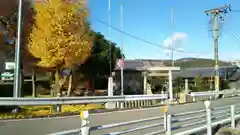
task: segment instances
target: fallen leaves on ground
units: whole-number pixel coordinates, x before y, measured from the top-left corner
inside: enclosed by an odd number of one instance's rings
[[[22,106],[19,108],[23,109],[18,113],[0,113],[0,119],[18,119],[25,118],[42,117],[46,117],[60,114],[69,113],[79,113],[84,110],[91,110],[102,109],[103,107],[103,105],[101,104],[89,104],[85,105],[62,105],[62,111],[61,113],[55,112],[52,110],[52,106]]]

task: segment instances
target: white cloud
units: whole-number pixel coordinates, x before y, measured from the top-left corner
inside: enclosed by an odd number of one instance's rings
[[[171,36],[170,36],[164,40],[164,47],[171,48],[176,49],[174,50],[179,50],[183,51],[184,50],[183,47],[184,42],[188,37],[189,36],[185,33],[181,32],[176,32]],[[171,51],[169,50],[165,50],[165,53],[168,55]]]

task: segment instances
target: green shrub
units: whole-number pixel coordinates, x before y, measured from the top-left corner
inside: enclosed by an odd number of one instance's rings
[[[226,128],[223,128],[219,129],[219,131],[215,134],[218,135],[233,135],[231,134],[235,135],[239,135],[240,134],[240,130],[238,129]]]

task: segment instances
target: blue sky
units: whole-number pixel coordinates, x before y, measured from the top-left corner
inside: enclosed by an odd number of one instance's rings
[[[212,34],[208,30],[209,26],[207,17],[204,11],[210,9],[221,6],[225,4],[231,4],[233,10],[240,10],[237,6],[240,2],[239,0],[111,0],[111,25],[120,29],[120,1],[123,5],[123,30],[125,32],[148,41],[152,43],[164,46],[164,41],[172,35],[171,28],[171,6],[174,10],[174,32],[182,34],[185,34],[185,38],[179,39],[179,48],[180,48],[187,52],[197,52],[195,53],[182,53],[178,52],[174,53],[175,59],[185,57],[191,57],[214,58],[214,50]],[[238,56],[240,49],[240,24],[240,12],[230,12],[226,17],[222,28],[221,29],[221,35],[219,41],[219,57],[223,60],[227,60],[240,59],[240,55]],[[124,53],[127,59],[166,59],[170,58],[167,51],[158,46],[152,45],[130,37],[126,35],[123,35],[123,47]],[[122,34],[112,29],[110,35],[108,32],[108,26],[102,24],[98,20],[108,23],[108,0],[88,0],[88,4],[90,11],[90,20],[94,30],[103,34],[109,39],[116,43],[120,46]]]

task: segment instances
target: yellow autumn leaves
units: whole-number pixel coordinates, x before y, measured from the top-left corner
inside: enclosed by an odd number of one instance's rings
[[[85,6],[82,0],[77,2],[68,2],[61,0],[48,0],[48,2],[41,2],[35,3],[34,8],[36,13],[35,16],[35,21],[31,32],[29,37],[28,50],[34,57],[39,58],[37,65],[41,67],[50,68],[60,68],[65,67],[70,68],[76,64],[80,64],[84,63],[91,53],[92,43],[92,38],[89,32],[90,28],[85,22],[87,15],[87,11],[84,10]]]

